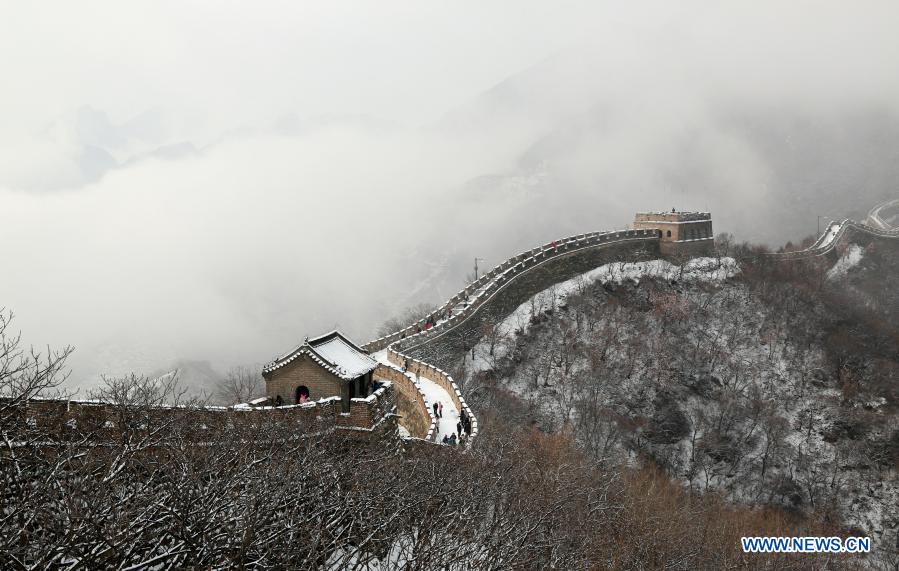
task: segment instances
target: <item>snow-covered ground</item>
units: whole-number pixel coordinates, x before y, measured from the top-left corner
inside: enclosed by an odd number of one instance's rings
[[[702,282],[720,282],[739,273],[739,266],[733,258],[728,257],[718,258],[701,257],[689,260],[682,267],[660,259],[643,262],[616,262],[603,265],[566,281],[555,284],[537,294],[527,301],[523,303],[497,326],[497,337],[507,338],[517,332],[526,333],[532,317],[555,308],[570,295],[582,293],[594,282],[620,284],[626,281],[637,283],[642,279],[651,278],[663,279],[667,281]],[[489,353],[488,347],[489,339],[483,339],[476,348],[473,372],[488,369],[491,365],[482,357]],[[502,357],[503,347],[494,347],[494,357]]]
[[[851,268],[855,267],[863,259],[864,250],[856,244],[851,244],[846,252],[834,265],[827,273],[827,279],[830,280],[839,278],[845,276]]]
[[[436,383],[424,377],[418,376],[417,383],[419,387],[425,395],[425,399],[429,409],[433,411],[433,403],[443,403],[442,415],[438,420],[438,428],[437,441],[441,442],[444,436],[448,436],[456,432],[456,428],[460,418],[459,412],[456,408],[452,400],[446,390]],[[412,378],[415,379],[413,374]]]
[[[549,419],[585,430],[585,441],[594,447],[621,440],[600,450],[605,457],[627,454],[627,460],[636,458],[616,419],[623,418],[649,422],[681,418],[688,434],[676,442],[640,442],[692,490],[713,490],[743,503],[805,501],[833,497],[846,523],[863,529],[878,541],[896,525],[895,509],[899,492],[895,477],[885,479],[871,471],[853,443],[838,434],[848,422],[871,423],[873,441],[890,431],[871,420],[882,414],[886,399],[867,399],[852,406],[871,413],[849,414],[838,379],[829,373],[825,352],[814,342],[820,314],[785,315],[761,302],[757,294],[739,281],[722,283],[740,270],[733,260],[694,260],[680,267],[658,260],[637,264],[611,263],[541,291],[496,326],[493,340],[486,335],[474,349],[474,361],[464,382],[473,382],[477,372],[494,368],[504,386]],[[682,283],[721,283],[721,287],[663,287],[660,301],[673,309],[686,308],[689,318],[663,323],[656,313],[644,311],[639,290],[621,287],[616,300],[634,292],[629,304],[573,304],[565,299],[587,291],[592,283],[638,282],[650,277]],[[870,254],[853,243],[828,272],[828,278],[844,275]],[[614,414],[580,421],[578,401],[592,398]],[[744,413],[760,405],[759,427]],[[710,419],[727,419],[730,427],[722,431]],[[692,354],[681,362],[678,352],[686,347]],[[640,428],[640,438],[653,435]],[[607,298],[598,291],[595,300]],[[667,408],[680,412],[668,415]]]

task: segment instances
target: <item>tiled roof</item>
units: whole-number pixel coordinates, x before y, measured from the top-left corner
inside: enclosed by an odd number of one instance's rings
[[[293,350],[275,360],[263,368],[263,373],[269,373],[292,362],[301,356],[306,355],[323,368],[344,380],[351,380],[367,373],[377,367],[377,362],[337,330],[313,339],[308,339]]]

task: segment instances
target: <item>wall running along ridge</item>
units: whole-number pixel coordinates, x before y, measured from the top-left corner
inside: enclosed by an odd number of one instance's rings
[[[885,238],[899,238],[899,229],[887,230],[873,227],[866,224],[857,222],[850,219],[846,219],[839,223],[839,228],[833,237],[828,240],[828,232],[823,233],[812,245],[803,250],[789,252],[761,253],[762,257],[779,261],[787,261],[812,258],[822,256],[831,252],[840,244],[853,234],[857,234]]]
[[[399,367],[409,364],[407,370],[434,382],[446,390],[459,410],[464,410],[472,421],[472,432],[466,443],[470,448],[478,431],[478,421],[452,377],[441,368],[451,366],[468,347],[458,341],[475,336],[482,321],[473,318],[478,315],[506,316],[526,299],[553,284],[570,278],[618,258],[632,260],[659,255],[659,231],[650,229],[613,232],[596,232],[570,236],[521,253],[506,260],[470,284],[432,313],[441,317],[450,316],[428,330],[424,330],[425,318],[401,330],[367,343],[362,348],[372,353],[387,348],[388,360]]]
[[[612,261],[634,261],[660,254],[661,232],[655,228],[612,232],[595,232],[570,236],[521,253],[506,260],[467,286],[431,314],[445,319],[428,330],[423,329],[427,319],[422,319],[400,330],[371,341],[362,347],[369,352],[376,352],[387,348],[388,361],[400,367],[408,362],[408,370],[437,383],[447,391],[460,411],[464,409],[472,420],[473,431],[466,444],[471,445],[477,432],[477,420],[452,377],[438,366],[450,367],[480,336],[478,329],[484,323],[496,322],[507,316],[524,301],[553,285]],[[811,247],[801,251],[762,254],[770,259],[787,261],[811,258],[827,254],[832,251],[853,232],[878,237],[899,238],[899,229],[886,230],[846,219],[829,242],[826,231]],[[876,206],[869,215],[879,226],[886,226],[878,217],[882,208],[899,205],[899,199]],[[689,255],[690,251],[682,251],[679,255]]]
[[[362,346],[368,353],[387,349],[387,358],[393,365],[380,364],[375,373],[386,384],[367,397],[351,399],[349,413],[340,412],[340,397],[327,398],[303,404],[274,407],[159,406],[148,408],[129,407],[100,401],[32,398],[28,399],[0,398],[0,405],[13,408],[22,426],[36,428],[63,441],[75,439],[80,431],[91,430],[113,437],[122,430],[122,418],[140,419],[138,429],[149,430],[173,416],[186,416],[198,432],[233,424],[258,422],[259,414],[273,415],[278,421],[306,423],[314,431],[335,428],[365,435],[386,429],[385,423],[395,418],[398,410],[407,420],[406,426],[414,440],[430,443],[434,439],[436,423],[421,391],[401,368],[437,383],[450,395],[458,410],[466,412],[472,421],[472,433],[465,443],[470,447],[478,431],[478,422],[453,378],[440,367],[449,367],[480,338],[479,326],[505,318],[524,301],[556,283],[567,280],[606,263],[617,261],[637,261],[659,255],[660,231],[652,229],[611,232],[595,232],[570,236],[521,253],[506,260],[464,288],[432,313],[444,319],[429,330],[424,329],[425,319]],[[899,229],[892,228],[879,217],[882,210],[899,206],[899,199],[877,205],[868,215],[871,225],[845,219],[830,239],[825,232],[810,248],[796,252],[762,253],[760,257],[778,261],[808,259],[828,254],[854,233],[881,238],[899,238]]]

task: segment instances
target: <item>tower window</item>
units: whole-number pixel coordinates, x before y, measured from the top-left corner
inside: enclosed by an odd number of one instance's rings
[[[672,234],[670,230],[668,230],[667,233],[667,237],[671,237]]]

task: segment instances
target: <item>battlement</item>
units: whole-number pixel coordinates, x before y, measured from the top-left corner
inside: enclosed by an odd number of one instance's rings
[[[711,214],[708,212],[683,212],[672,211],[668,212],[638,212],[635,216],[635,223],[640,222],[653,222],[655,221],[669,223],[680,223],[702,221],[711,221]]]

